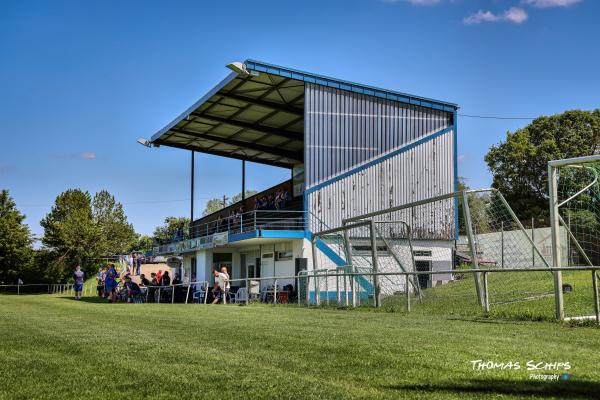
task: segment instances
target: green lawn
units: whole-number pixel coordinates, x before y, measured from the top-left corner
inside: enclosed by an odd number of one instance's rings
[[[542,320],[551,321],[555,320],[555,304],[553,287],[553,275],[549,272],[535,272],[490,273],[488,277],[488,283],[490,302],[490,312],[489,317],[493,318],[519,320]],[[470,317],[485,316],[482,307],[478,305],[474,280],[471,274],[464,274],[464,277],[437,287],[424,290],[422,302],[418,302],[413,298],[412,313],[426,315],[457,316]],[[565,313],[565,317],[590,316],[595,315],[593,297],[591,271],[569,271],[563,273],[563,283],[572,285],[573,291],[563,294]],[[396,311],[405,311],[406,300],[404,295],[386,297],[383,302],[384,307]]]
[[[559,323],[476,319],[418,313],[410,314],[264,305],[221,306],[154,304],[107,304],[91,298],[78,302],[65,297],[44,295],[18,296],[0,296],[0,331],[3,341],[0,351],[0,399],[56,398],[60,399],[215,398],[390,398],[439,399],[494,398],[600,398],[600,330],[592,327],[572,327]],[[524,365],[528,360],[570,363],[571,380],[546,383],[532,380]],[[519,361],[523,367],[519,370],[473,371],[470,361],[478,359],[500,362]]]

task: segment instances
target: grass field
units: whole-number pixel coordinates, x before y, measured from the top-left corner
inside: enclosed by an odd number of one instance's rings
[[[78,302],[66,297],[45,295],[15,296],[0,296],[0,334],[4,340],[0,352],[0,399],[55,398],[59,399],[214,398],[380,398],[449,399],[482,398],[600,398],[600,330],[590,327],[572,327],[559,323],[478,319],[416,313],[410,314],[264,305],[221,306],[154,304],[107,304],[91,297]],[[569,362],[571,378],[566,381],[546,382],[531,380],[525,364],[529,359],[538,362]],[[479,359],[500,362],[519,361],[522,369],[474,371],[470,361]]]
[[[502,273],[489,273],[488,281],[490,300],[490,313],[488,317],[514,320],[549,321],[555,321],[555,306],[553,293],[553,275],[549,272],[522,272]],[[423,302],[413,300],[412,313],[427,315],[458,316],[471,317],[484,315],[482,307],[478,304],[473,276],[465,274],[462,279],[456,280],[437,287],[424,290]],[[563,273],[563,282],[572,285],[573,291],[563,294],[566,317],[587,316],[595,315],[593,296],[591,272],[587,271],[569,271]],[[383,302],[384,307],[392,310],[401,312],[405,310],[406,300],[404,295],[387,297]]]

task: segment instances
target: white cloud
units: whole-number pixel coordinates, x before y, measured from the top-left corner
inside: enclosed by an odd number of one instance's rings
[[[582,2],[584,0],[522,0],[522,3],[533,6],[539,8],[562,7],[568,7],[575,4]]]
[[[82,152],[80,155],[83,159],[88,160],[92,160],[96,159],[96,154],[95,152],[87,151],[86,152]]]
[[[383,2],[388,3],[393,3],[406,2],[414,5],[423,6],[435,5],[441,2],[441,0],[383,0]]]
[[[476,13],[470,15],[464,18],[463,21],[466,24],[478,24],[486,22],[509,22],[513,23],[520,24],[524,22],[528,19],[528,15],[523,9],[516,7],[512,7],[501,14],[495,14],[490,11],[486,11],[480,10]]]
[[[510,9],[505,12],[503,17],[504,19],[505,20],[513,23],[520,24],[524,22],[528,19],[528,15],[527,14],[523,9],[516,7],[511,7]]]
[[[495,22],[499,20],[499,16],[495,15],[490,11],[485,11],[479,10],[478,12],[470,15],[464,18],[463,21],[466,24],[478,24],[484,22]]]

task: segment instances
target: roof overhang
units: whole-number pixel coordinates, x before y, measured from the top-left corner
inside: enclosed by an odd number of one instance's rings
[[[313,74],[248,59],[243,63],[236,62],[228,65],[232,72],[204,96],[169,124],[152,136],[151,141],[140,141],[148,145],[167,146],[288,168],[304,161],[304,83],[312,83],[414,105],[452,112],[459,108],[456,104],[401,93]]]
[[[243,71],[230,74],[197,102],[164,128],[155,134],[150,141],[153,145],[163,145],[288,168],[303,161],[304,143],[304,83],[290,78],[276,76],[266,73],[249,72]]]

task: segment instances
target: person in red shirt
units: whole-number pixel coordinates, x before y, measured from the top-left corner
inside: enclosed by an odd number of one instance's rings
[[[162,276],[163,273],[162,270],[159,270],[156,275],[156,278],[159,285],[161,284]]]

